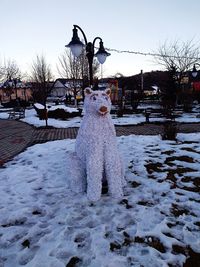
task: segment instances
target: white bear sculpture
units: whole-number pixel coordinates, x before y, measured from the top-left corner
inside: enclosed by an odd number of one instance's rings
[[[71,165],[70,169],[71,173],[71,190],[77,193],[86,191],[88,199],[92,201],[96,201],[100,199],[102,190],[102,183],[103,179],[107,179],[109,193],[115,198],[119,198],[123,196],[123,190],[122,188],[125,183],[123,167],[122,161],[118,152],[115,129],[110,114],[111,105],[110,94],[111,92],[109,88],[104,91],[94,91],[89,88],[85,88],[85,94],[84,107],[85,113],[76,140],[75,151],[71,157]]]

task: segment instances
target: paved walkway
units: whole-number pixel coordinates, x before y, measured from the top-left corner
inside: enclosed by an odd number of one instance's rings
[[[63,129],[49,128],[36,128],[29,125],[20,121],[10,120],[4,120],[0,119],[0,166],[3,166],[3,164],[24,150],[29,146],[39,143],[43,143],[49,141],[66,139],[68,138],[72,139],[76,138],[77,133],[78,129],[77,127]],[[134,134],[139,135],[152,135],[161,134],[163,131],[163,124],[155,124],[151,123],[147,124],[146,123],[142,125],[122,126],[116,126],[117,136]],[[189,133],[196,132],[200,132],[200,123],[187,123],[185,124],[178,124],[178,132]]]

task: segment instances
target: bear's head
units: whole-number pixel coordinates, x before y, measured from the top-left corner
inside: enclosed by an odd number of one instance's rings
[[[85,111],[86,113],[90,113],[97,114],[102,116],[106,116],[109,112],[110,113],[111,108],[111,104],[110,95],[111,91],[109,88],[103,91],[97,90],[99,91],[94,91],[90,88],[88,87],[84,89],[85,96],[84,105]]]

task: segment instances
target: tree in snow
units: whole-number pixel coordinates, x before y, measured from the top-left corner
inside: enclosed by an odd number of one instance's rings
[[[44,56],[42,54],[41,56],[37,55],[35,60],[33,62],[31,72],[31,80],[33,83],[33,99],[37,101],[44,105],[46,112],[45,121],[46,119],[46,127],[47,125],[47,114],[46,101],[48,96],[52,89],[50,82],[52,79],[52,73],[50,65],[47,62]]]

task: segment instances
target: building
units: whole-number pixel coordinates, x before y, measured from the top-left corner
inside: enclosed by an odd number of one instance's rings
[[[56,79],[53,85],[50,95],[52,97],[58,98],[62,98],[68,96],[68,97],[81,96],[82,94],[82,80],[80,79],[69,79],[60,78]]]
[[[21,81],[14,84],[12,82],[12,85],[9,81],[5,81],[5,82],[0,84],[0,103],[5,103],[18,98],[21,100],[28,101],[32,99],[32,93],[31,84],[22,82]]]

